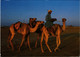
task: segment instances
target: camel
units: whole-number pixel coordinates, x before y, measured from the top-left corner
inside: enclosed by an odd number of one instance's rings
[[[8,41],[8,45],[9,49],[11,44],[12,50],[13,52],[14,50],[14,49],[13,45],[12,40],[16,33],[16,32],[22,34],[23,35],[21,43],[19,47],[19,52],[20,50],[20,49],[25,39],[26,36],[27,38],[27,40],[30,51],[31,50],[29,42],[29,33],[31,32],[35,32],[40,24],[45,23],[42,21],[38,21],[35,27],[33,28],[31,28],[28,24],[20,22],[18,22],[14,24],[12,24],[9,28],[9,32]]]
[[[55,53],[58,48],[61,42],[60,39],[60,35],[62,31],[63,31],[61,26],[58,24],[54,24],[52,27],[48,28],[47,28],[43,25],[41,26],[42,25],[38,25],[42,27],[38,28],[40,29],[36,29],[40,31],[36,32],[38,33],[38,36],[35,44],[35,48],[37,46],[37,42],[39,39],[40,33],[41,35],[41,43],[40,41],[41,49],[42,53],[44,53],[44,49],[43,51],[42,44],[43,38],[45,35],[44,41],[45,39],[45,43],[48,48],[50,52],[52,52],[48,44],[47,44],[49,36],[49,32],[53,37],[56,37],[56,41],[57,47],[54,49]],[[56,19],[52,20],[50,21],[56,21]],[[64,19],[61,20],[65,20],[63,22],[67,20],[64,18]],[[33,22],[28,22],[30,23],[35,23]],[[33,25],[34,24],[32,24],[32,25]],[[64,25],[63,26],[64,28]],[[56,34],[56,35],[55,36],[55,34]]]
[[[46,39],[45,41],[45,43],[50,52],[52,52],[51,49],[49,48],[49,45],[47,44],[48,41],[46,41],[48,38],[49,34],[48,34],[46,27],[44,26],[44,24],[42,24],[38,26],[38,29],[36,30],[36,33],[38,33],[38,36],[36,41],[35,48],[37,46],[37,42],[39,40],[39,37],[41,35],[41,37],[43,37],[44,35],[46,35],[45,37],[46,37],[45,39]],[[30,24],[33,24],[31,26],[34,27],[37,21],[34,21],[34,22],[29,22]],[[42,40],[41,41],[40,45],[41,45],[41,50],[44,50],[42,49]],[[49,32],[55,37],[55,35],[52,33],[52,31]],[[32,18],[34,20],[34,18]],[[31,19],[30,19],[31,20]],[[42,38],[41,38],[42,39]],[[43,52],[43,51],[42,52]]]
[[[64,18],[62,18],[63,26],[62,27],[58,24],[54,24],[53,27],[57,36],[56,39],[56,43],[57,47],[54,49],[55,53],[57,49],[58,50],[61,43],[60,36],[63,31],[65,31],[65,23],[66,19]],[[55,28],[57,28],[57,32],[56,29]],[[54,28],[54,26],[55,26],[55,27]]]

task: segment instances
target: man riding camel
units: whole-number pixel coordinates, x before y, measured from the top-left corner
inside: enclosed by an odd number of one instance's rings
[[[46,21],[45,26],[48,28],[52,26],[53,26],[53,22],[57,20],[56,18],[51,18],[51,16],[52,10],[48,10],[48,14],[47,14],[45,19]]]

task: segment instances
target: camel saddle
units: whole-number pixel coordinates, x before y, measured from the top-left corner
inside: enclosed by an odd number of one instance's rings
[[[55,18],[50,18],[52,19],[49,21],[53,22],[58,20]]]

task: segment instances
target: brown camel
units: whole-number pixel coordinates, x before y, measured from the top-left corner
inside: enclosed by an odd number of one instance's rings
[[[11,44],[12,50],[13,52],[14,50],[14,49],[12,41],[13,38],[16,33],[14,32],[17,32],[23,35],[21,43],[19,47],[19,52],[20,50],[20,49],[25,39],[26,36],[27,38],[27,40],[30,51],[31,50],[29,42],[29,33],[31,32],[35,32],[40,24],[45,23],[42,21],[38,21],[35,27],[33,28],[31,28],[28,24],[19,22],[16,23],[11,25],[9,29],[9,33],[10,31],[8,38],[8,46],[9,48]],[[9,44],[10,44],[10,45],[9,46]]]
[[[55,53],[58,48],[59,50],[58,46],[59,47],[61,43],[60,37],[60,35],[64,30],[65,32],[65,23],[66,19],[64,18],[62,18],[63,26],[62,27],[58,24],[54,24],[53,27],[57,36],[56,39],[56,43],[57,47],[54,49]],[[57,31],[56,29],[57,27]]]
[[[35,48],[37,46],[37,42],[39,39],[40,34],[41,36],[41,42],[40,43],[41,47],[41,51],[44,52],[42,46],[43,37],[45,34],[45,38],[44,38],[46,46],[47,46],[50,52],[52,52],[47,43],[48,41],[49,33],[53,36],[55,37],[56,34],[56,41],[57,47],[53,50],[56,51],[57,50],[61,42],[60,39],[60,35],[62,31],[62,27],[58,24],[54,24],[52,27],[48,28],[47,28],[42,24],[40,25],[39,26],[39,27],[36,32],[38,33],[38,36],[36,41]],[[30,22],[28,23],[32,23],[33,27],[35,25],[34,22]],[[52,20],[50,21],[56,21],[56,19]],[[65,20],[67,19],[63,19],[61,20]],[[33,26],[33,24],[34,24],[34,25]],[[64,26],[64,25],[63,24],[63,26]]]
[[[36,29],[36,33],[38,33],[38,36],[36,41],[35,48],[37,46],[37,42],[39,38],[40,34],[42,38],[41,39],[43,38],[44,35],[46,35],[45,38],[45,40],[46,38],[45,43],[48,48],[50,52],[52,52],[51,49],[50,50],[48,43],[47,45],[48,40],[48,36],[49,36],[48,32],[45,26],[43,25],[45,24],[41,24],[40,26],[39,24],[37,31]],[[33,25],[30,26],[34,27],[37,21],[33,21],[35,22],[28,22]],[[44,52],[42,48],[42,41],[44,40],[41,40],[41,44],[40,42],[41,47],[41,51]],[[51,30],[50,33],[54,36],[55,36],[52,32]],[[33,18],[32,18],[33,20],[35,19]],[[31,20],[31,19],[30,18],[30,20]],[[46,42],[46,40],[47,40],[47,41]]]

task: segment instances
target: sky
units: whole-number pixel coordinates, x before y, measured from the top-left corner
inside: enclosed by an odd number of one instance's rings
[[[18,22],[16,21],[26,22],[24,23],[29,23],[29,18],[38,18],[36,19],[42,21],[46,22],[45,19],[46,14],[47,16],[48,10],[52,10],[51,18],[52,17],[53,18],[57,18],[58,21],[63,21],[62,20],[62,18],[66,18],[67,19],[66,24],[67,25],[80,26],[79,23],[79,1],[77,0],[1,0],[1,25],[4,26],[10,26],[12,24]],[[55,23],[61,24],[62,26],[62,22],[58,22],[56,21]]]

